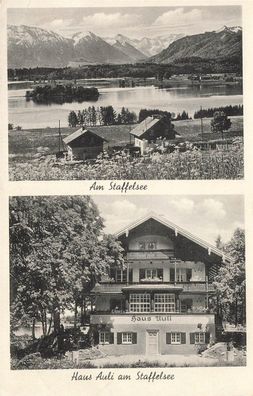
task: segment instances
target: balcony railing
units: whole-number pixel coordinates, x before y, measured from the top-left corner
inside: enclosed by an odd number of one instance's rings
[[[96,310],[91,311],[91,314],[95,314],[114,315],[147,315],[151,314],[158,315],[182,314],[211,314],[215,314],[215,310],[213,308],[209,308],[201,307],[195,308],[193,307],[192,309],[184,310],[181,309],[170,312],[157,312],[153,310],[152,311],[142,312],[138,312],[123,310],[106,310],[102,311]]]
[[[169,285],[176,285],[181,287],[183,292],[214,292],[214,287],[212,283],[208,283],[203,281],[199,281],[195,282],[194,281],[184,282],[164,282],[161,280],[143,279],[139,282],[128,282],[130,283],[122,282],[117,282],[113,279],[107,278],[100,284],[107,287],[107,289],[110,288],[110,285],[117,285],[123,287],[130,285],[133,286],[143,285],[147,284],[147,290],[150,284]]]

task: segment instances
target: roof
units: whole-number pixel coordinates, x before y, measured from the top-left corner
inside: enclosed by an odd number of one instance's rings
[[[189,232],[171,222],[163,217],[156,215],[158,214],[150,213],[144,217],[132,223],[127,227],[126,227],[115,234],[117,238],[132,230],[143,223],[151,219],[152,219],[160,223],[173,230],[177,236],[179,234],[197,244],[202,247],[207,249],[209,254],[213,253],[218,256],[222,258],[223,261],[233,261],[233,259],[227,255],[221,250],[200,238],[195,236]]]
[[[130,133],[135,136],[140,137],[151,128],[155,125],[160,122],[161,119],[159,118],[155,118],[150,116],[146,118],[140,123],[132,130],[131,129]]]
[[[74,132],[63,139],[63,142],[66,144],[70,144],[68,143],[72,142],[78,138],[86,134],[90,134],[98,136],[104,140],[106,141],[106,139],[100,136],[94,132],[92,132],[89,130],[81,128],[80,128]]]

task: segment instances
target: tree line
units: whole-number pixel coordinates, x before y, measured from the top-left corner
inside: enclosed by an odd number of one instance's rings
[[[89,297],[89,292],[100,279],[102,275],[108,273],[111,267],[118,267],[123,268],[124,264],[121,245],[111,236],[103,232],[103,221],[95,204],[89,196],[82,196],[60,197],[55,196],[51,197],[15,197],[10,199],[10,246],[11,326],[12,331],[23,325],[32,324],[32,334],[35,339],[35,323],[40,321],[44,337],[50,333],[53,327],[56,333],[60,328],[60,316],[66,310],[70,310],[74,313],[76,325],[78,311],[81,315],[81,321],[85,320],[86,310],[92,308],[92,302]]]
[[[159,115],[170,118],[174,121],[190,119],[189,115],[184,109],[182,113],[178,113],[176,116],[174,113],[157,109],[141,109],[139,113],[139,117],[138,118],[139,122],[141,122],[146,118],[149,116],[158,115]]]
[[[120,112],[116,112],[112,105],[108,106],[102,106],[95,108],[95,106],[90,106],[84,109],[77,112],[71,111],[68,116],[68,122],[69,126],[74,127],[78,125],[92,126],[101,125],[111,125],[132,124],[136,122],[137,118],[136,114],[128,110],[130,109],[123,107]]]
[[[60,103],[76,101],[95,101],[99,98],[99,93],[98,89],[94,87],[88,88],[82,86],[70,84],[63,85],[59,84],[55,85],[48,85],[42,86],[38,85],[31,91],[26,91],[26,99],[28,100],[32,99],[34,101],[38,103]]]
[[[54,79],[64,79],[103,78],[122,78],[126,77],[141,78],[155,77],[158,75],[167,78],[174,74],[193,74],[216,73],[236,73],[242,76],[242,56],[232,56],[216,59],[205,59],[197,57],[182,58],[176,60],[168,64],[144,63],[112,65],[114,64],[89,65],[74,67],[52,68],[39,67],[35,68],[26,68],[8,69],[8,80],[21,80]]]
[[[202,118],[204,117],[208,118],[212,118],[216,112],[223,112],[228,116],[239,116],[243,115],[243,105],[229,105],[227,106],[204,109],[199,110],[194,113],[194,119]]]

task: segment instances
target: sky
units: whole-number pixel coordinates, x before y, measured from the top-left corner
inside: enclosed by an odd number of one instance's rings
[[[110,233],[115,233],[119,231],[123,228],[147,215],[148,213],[153,212],[176,224],[207,242],[214,244],[218,235],[221,235],[223,243],[229,241],[234,231],[237,227],[244,228],[244,203],[243,196],[239,195],[174,195],[154,195],[138,196],[134,195],[128,196],[101,196],[97,195],[92,197],[99,210],[100,214],[104,220],[105,228],[105,232]]]
[[[134,38],[164,36],[173,33],[193,34],[208,31],[216,30],[225,25],[230,26],[241,26],[241,6],[222,6],[152,7],[145,7],[136,7],[72,8],[12,8],[8,9],[8,24],[19,25],[26,25],[39,27],[57,32],[66,37],[70,37],[75,33],[80,31],[85,32],[91,31],[96,34],[105,37],[110,37],[120,33]]]

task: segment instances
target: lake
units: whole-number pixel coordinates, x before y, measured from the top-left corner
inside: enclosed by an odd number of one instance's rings
[[[163,89],[159,89],[153,86],[129,88],[99,88],[100,96],[96,102],[87,102],[79,103],[75,102],[62,104],[36,104],[32,100],[27,102],[24,96],[26,91],[25,89],[13,89],[8,91],[9,115],[9,123],[27,128],[57,127],[59,119],[62,126],[68,126],[68,115],[71,110],[77,111],[93,105],[94,107],[112,105],[117,112],[124,106],[137,114],[141,108],[145,108],[165,110],[176,113],[181,112],[184,110],[191,116],[202,106],[203,109],[228,105],[238,105],[243,103],[242,88],[241,84],[223,85],[206,85],[182,86]]]

